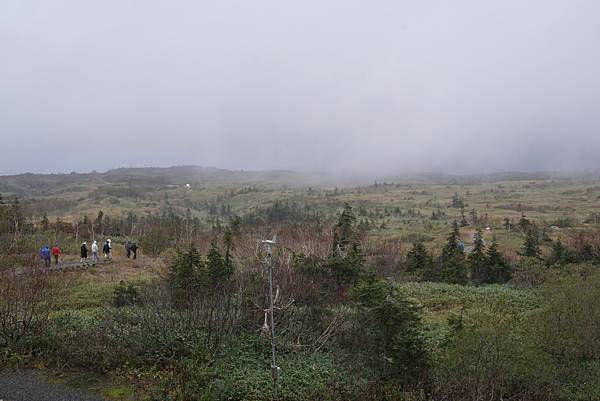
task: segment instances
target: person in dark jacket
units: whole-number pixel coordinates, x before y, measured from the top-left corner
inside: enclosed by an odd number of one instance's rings
[[[112,244],[111,239],[107,239],[108,249],[109,249],[108,258],[110,261],[112,258]]]
[[[50,249],[48,245],[46,245],[41,249],[40,254],[40,256],[44,261],[45,266],[48,267],[51,265],[51,253]]]
[[[84,241],[81,246],[80,251],[81,262],[87,261],[87,256],[88,258],[87,252],[88,254],[87,245],[85,241]]]
[[[103,252],[105,260],[110,258],[110,252],[111,248],[109,243],[110,242],[106,241],[103,246]]]
[[[138,247],[136,243],[134,242],[130,244],[130,249],[133,254],[133,259],[136,259],[137,255],[137,251]]]

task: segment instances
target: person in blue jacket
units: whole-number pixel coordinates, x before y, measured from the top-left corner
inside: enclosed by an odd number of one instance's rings
[[[40,254],[41,259],[43,259],[46,267],[49,267],[51,264],[51,252],[49,247],[47,244],[41,249]]]

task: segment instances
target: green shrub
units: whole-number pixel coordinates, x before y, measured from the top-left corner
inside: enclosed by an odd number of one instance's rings
[[[433,386],[434,399],[479,400],[526,399],[544,399],[555,391],[552,360],[524,329],[523,321],[517,314],[506,314],[503,310],[499,309],[495,311],[477,312],[452,320],[452,330],[447,343],[434,353]]]
[[[219,356],[209,356],[206,349],[198,348],[192,357],[184,359],[178,367],[178,380],[168,379],[168,384],[163,383],[155,389],[153,399],[160,400],[168,399],[179,400],[209,400],[213,401],[226,400],[272,401],[272,381],[270,373],[270,349],[268,343],[258,337],[245,336],[234,343],[230,343]],[[282,370],[279,383],[279,401],[329,400],[360,400],[366,385],[364,380],[348,376],[346,368],[337,364],[330,355],[322,353],[302,354],[289,353],[280,355],[278,363]]]
[[[519,286],[528,287],[535,287],[544,283],[547,275],[547,269],[542,260],[534,257],[522,257],[516,265],[512,277],[512,283]]]
[[[572,401],[577,401],[600,400],[600,380],[597,379],[600,377],[600,361],[596,360],[585,360],[583,361],[572,361],[562,366],[558,367],[558,375],[562,377],[559,395],[561,399]]]
[[[165,365],[189,355],[196,346],[204,341],[205,337],[203,330],[195,325],[189,318],[169,309],[156,307],[130,307],[117,308],[101,308],[90,310],[61,313],[53,317],[43,337],[39,338],[38,348],[44,350],[51,357],[66,365],[105,372],[126,364],[133,366],[156,366]]]
[[[126,284],[122,281],[120,281],[113,291],[113,305],[116,307],[121,307],[129,305],[138,305],[140,302],[140,296],[139,292],[135,286],[131,283]]]
[[[590,274],[587,269],[577,270],[574,273],[566,276],[556,278],[545,285],[543,291],[543,304],[539,316],[539,334],[550,352],[560,361],[571,360],[600,360],[600,332],[599,328],[600,316],[600,273]]]

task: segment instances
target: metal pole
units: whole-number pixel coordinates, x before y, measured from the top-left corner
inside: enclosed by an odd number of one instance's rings
[[[273,286],[272,267],[272,245],[276,245],[276,234],[272,240],[263,240],[262,242],[266,247],[267,254],[266,259],[268,267],[269,289],[269,304],[270,320],[271,342],[272,359],[271,362],[271,373],[273,381],[273,399],[276,400],[278,396],[278,384],[280,368],[276,365],[276,345],[275,334],[274,311]]]
[[[271,258],[271,248],[270,244],[267,244],[267,261],[268,265],[269,287],[270,315],[271,336],[272,356],[271,371],[273,380],[273,395],[276,400],[278,393],[278,387],[279,369],[276,363],[276,348],[275,335],[273,293],[272,263]]]

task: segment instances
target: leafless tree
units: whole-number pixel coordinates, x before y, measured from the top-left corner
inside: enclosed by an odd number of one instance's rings
[[[7,346],[16,343],[27,335],[39,333],[44,328],[49,316],[55,305],[56,295],[62,284],[67,284],[57,276],[43,273],[32,267],[15,270],[8,270],[0,272],[0,345]]]

